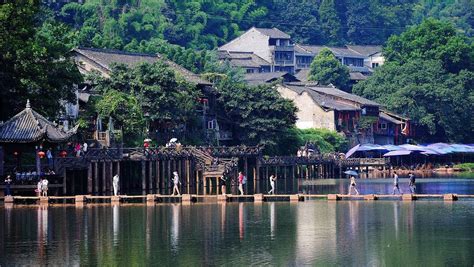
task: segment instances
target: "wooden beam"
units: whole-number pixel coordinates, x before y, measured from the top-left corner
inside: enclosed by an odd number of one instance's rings
[[[148,193],[150,193],[150,195],[153,191],[153,163],[150,159],[148,162],[148,185],[149,183]]]
[[[156,191],[154,192],[159,193],[160,183],[160,162],[159,160],[155,160],[155,174],[156,172],[155,180],[156,178],[155,183],[155,187]]]
[[[94,162],[94,179],[95,177],[94,182],[94,192],[96,195],[99,191],[99,166],[98,162]]]

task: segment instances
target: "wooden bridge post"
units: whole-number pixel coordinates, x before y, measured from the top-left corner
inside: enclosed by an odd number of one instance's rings
[[[113,169],[113,161],[109,161],[109,174],[107,178],[107,193],[111,195],[112,195],[112,177],[114,176]]]
[[[142,187],[142,194],[146,194],[146,161],[142,160],[141,163],[141,171]]]
[[[105,161],[102,161],[102,188],[101,192],[104,196],[106,193],[106,165]]]
[[[246,174],[247,178],[249,178],[248,167],[248,163],[246,155],[244,158],[244,168],[245,176]],[[248,181],[245,185],[245,192],[248,192],[248,183],[249,185]],[[219,187],[218,184],[218,179],[216,179],[216,186]]]
[[[190,193],[190,170],[191,172],[190,167],[190,163],[189,159],[187,159],[185,160],[186,176],[187,192],[189,195]]]
[[[94,164],[94,193],[97,194],[98,194],[99,190],[99,165],[97,161],[95,161]]]
[[[93,188],[93,164],[91,162],[88,164],[87,187],[87,192],[88,194],[92,194]]]
[[[157,158],[154,162],[155,162],[155,172],[156,174],[155,179],[156,177],[155,183],[155,187],[156,193],[159,193],[160,181],[160,162]]]
[[[153,164],[152,160],[148,160],[148,182],[149,184],[148,189],[148,193],[152,194],[153,192]]]
[[[165,189],[167,179],[166,176],[166,168],[165,159],[162,159],[161,162],[161,190],[160,192],[164,194],[166,192]]]

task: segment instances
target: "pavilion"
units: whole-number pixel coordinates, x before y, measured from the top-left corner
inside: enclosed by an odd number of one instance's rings
[[[44,157],[46,151],[41,151],[48,145],[57,144],[66,142],[77,133],[78,125],[70,130],[66,131],[59,127],[54,123],[50,121],[32,109],[28,99],[25,109],[14,116],[7,121],[0,125],[0,176],[13,171],[18,172],[20,168],[20,158],[22,154],[28,155],[34,152],[35,156],[29,159],[35,158],[35,168],[37,176],[41,174],[41,157]],[[16,164],[7,164],[15,161],[16,157]],[[28,159],[28,157],[23,158]]]

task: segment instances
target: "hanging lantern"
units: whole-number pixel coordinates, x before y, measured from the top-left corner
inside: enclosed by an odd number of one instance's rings
[[[45,152],[41,151],[39,151],[38,154],[39,158],[41,158],[41,159],[45,157]]]
[[[13,153],[14,157],[18,157],[19,156],[19,152],[18,151],[14,151]]]
[[[60,157],[65,158],[67,156],[67,152],[63,150],[64,151],[62,151],[59,153]]]

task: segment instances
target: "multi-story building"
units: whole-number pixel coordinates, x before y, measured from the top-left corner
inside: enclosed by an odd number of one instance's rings
[[[253,53],[265,61],[270,67],[269,72],[282,72],[295,73],[295,46],[289,35],[276,28],[269,29],[267,28],[257,28],[253,27],[237,38],[220,47],[219,46],[219,51],[226,51],[231,55],[237,52],[244,52]],[[267,68],[260,72],[266,72]],[[233,59],[230,60],[232,63]]]
[[[331,50],[336,58],[340,60],[342,64],[347,65],[351,73],[351,79],[355,81],[363,79],[372,73],[373,68],[383,64],[384,60],[381,51],[381,46],[364,46],[350,45],[338,47],[296,44],[292,41],[289,35],[276,28],[268,29],[253,27],[244,33],[239,37],[219,47],[219,59],[229,61],[232,66],[244,68],[247,73],[266,72],[287,72],[291,74],[301,73],[298,78],[304,81],[314,57],[318,55],[322,49],[327,48]]]

